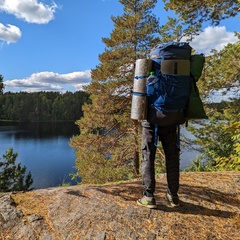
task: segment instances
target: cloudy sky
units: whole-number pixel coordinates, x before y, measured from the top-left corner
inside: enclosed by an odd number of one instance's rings
[[[94,68],[99,64],[98,55],[104,52],[105,45],[102,42],[102,37],[109,37],[113,27],[110,16],[117,16],[123,14],[122,5],[116,0],[30,0],[0,0],[0,74],[4,76],[5,91],[14,91],[12,92],[25,91],[31,92],[38,91],[60,91],[60,92],[81,90],[84,85],[90,84],[91,80],[90,70]],[[236,18],[224,21],[217,27],[211,27],[206,25],[201,35],[195,38],[191,45],[199,52],[208,54],[212,48],[219,50],[226,44],[236,42],[234,31],[240,31],[240,21]],[[162,3],[160,0],[154,12],[161,20],[162,25],[167,18],[167,13],[163,11]]]

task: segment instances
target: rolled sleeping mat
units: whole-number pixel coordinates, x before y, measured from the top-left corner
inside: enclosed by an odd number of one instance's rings
[[[150,72],[152,68],[152,60],[148,59],[138,59],[137,61],[136,59],[135,71],[133,89],[132,99],[131,114],[131,119],[138,120],[142,120],[146,119],[147,115],[147,105],[146,86],[146,82]]]
[[[147,115],[147,98],[146,94],[133,93],[132,98],[131,118],[132,119],[138,120],[142,120],[146,119]]]
[[[136,59],[135,70],[134,81],[133,88],[133,92],[142,93],[146,93],[146,81],[152,68],[152,60],[150,59],[138,59],[137,61]]]

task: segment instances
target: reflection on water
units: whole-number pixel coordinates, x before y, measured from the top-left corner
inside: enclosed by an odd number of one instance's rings
[[[76,182],[71,181],[69,174],[74,172],[75,158],[74,149],[69,146],[69,141],[72,136],[79,134],[78,128],[72,123],[6,123],[0,123],[0,158],[7,151],[10,146],[18,154],[17,162],[21,162],[21,166],[27,166],[27,171],[31,171],[34,181],[32,187],[36,188],[44,188],[58,186],[66,182],[71,182],[72,185]]]
[[[74,185],[76,183],[70,180],[69,174],[75,172],[75,158],[74,149],[69,146],[69,142],[71,137],[79,134],[79,130],[74,123],[0,123],[0,159],[10,146],[18,154],[17,162],[21,162],[21,166],[26,166],[28,171],[32,173],[34,180],[32,187],[36,188],[45,188],[62,185],[65,182],[69,182]],[[197,153],[193,151],[189,152],[185,149],[182,149],[180,165],[180,169],[182,170],[189,166],[195,158]],[[182,133],[187,134],[186,129],[182,129]]]
[[[56,122],[44,123],[14,123],[0,122],[0,126],[1,136],[2,134],[9,135],[13,135],[18,138],[53,138],[57,136],[61,136],[68,137],[77,134],[79,134],[79,131],[76,125],[72,123],[68,122],[64,123],[60,122],[54,123]]]

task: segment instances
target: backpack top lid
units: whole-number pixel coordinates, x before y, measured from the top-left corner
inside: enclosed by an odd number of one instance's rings
[[[160,64],[162,60],[167,59],[178,59],[189,60],[191,56],[191,52],[192,48],[187,42],[176,42],[172,41],[174,42],[161,43],[155,46],[153,50],[150,55],[150,58]]]

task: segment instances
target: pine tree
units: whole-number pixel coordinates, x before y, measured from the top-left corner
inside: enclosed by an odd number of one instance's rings
[[[131,93],[133,82],[135,65],[136,59],[148,57],[150,50],[158,41],[156,35],[159,30],[159,23],[157,17],[151,12],[158,0],[118,0],[123,6],[124,11],[123,16],[111,17],[114,24],[114,28],[110,35],[110,38],[103,38],[102,40],[106,46],[105,52],[99,55],[100,64],[92,72],[92,82],[86,89],[91,95],[92,104],[85,105],[83,108],[85,117],[77,122],[82,134],[71,139],[71,144],[76,150],[77,159],[76,164],[78,171],[77,175],[82,177],[83,182],[102,182],[126,179],[139,174],[139,145],[140,125],[138,121],[130,119],[131,97]]]
[[[5,155],[3,155],[3,159],[0,162],[0,192],[21,191],[28,191],[33,182],[32,176],[30,172],[25,176],[26,171],[26,167],[21,167],[21,163],[16,164],[16,159],[18,155],[17,153],[14,153],[12,148],[9,148]]]
[[[180,18],[185,21],[185,23],[195,26],[200,24],[200,27],[203,22],[210,21],[212,25],[218,25],[223,19],[236,16],[239,12],[239,0],[226,1],[224,0],[194,0],[190,1],[186,0],[163,0],[165,3],[165,9],[170,10],[168,9],[174,10],[175,14],[179,15]]]

